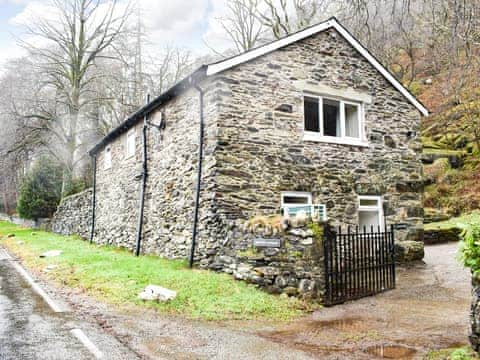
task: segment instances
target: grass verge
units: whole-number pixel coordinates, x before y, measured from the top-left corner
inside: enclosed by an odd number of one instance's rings
[[[230,275],[201,270],[190,270],[185,261],[163,259],[153,256],[134,257],[130,252],[113,247],[92,245],[76,237],[59,235],[20,227],[7,222],[0,222],[0,243],[21,259],[27,268],[47,279],[55,281],[59,285],[81,290],[99,300],[121,307],[137,306],[154,308],[161,312],[192,318],[211,320],[253,319],[266,320],[289,320],[302,314],[309,309],[309,305],[295,298],[284,298],[268,294],[251,285],[235,280]],[[136,298],[138,294],[148,284],[156,284],[177,291],[177,297],[168,303],[144,302]],[[62,254],[58,257],[40,258],[39,255],[48,250],[61,250]],[[46,273],[42,271],[49,265],[57,265],[54,269]]]

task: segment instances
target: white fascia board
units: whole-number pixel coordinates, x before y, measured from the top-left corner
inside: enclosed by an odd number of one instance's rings
[[[215,75],[223,71],[271,52],[278,49],[296,42],[315,34],[333,27],[337,31],[365,58],[399,91],[425,116],[429,115],[428,110],[383,66],[335,19],[331,19],[327,21],[311,27],[271,43],[231,58],[214,64],[208,65],[206,72],[207,76]]]
[[[314,26],[281,39],[239,55],[218,63],[208,65],[206,73],[207,76],[213,75],[240,64],[251,60],[283,47],[301,40],[312,35],[325,30],[333,26],[332,19]]]

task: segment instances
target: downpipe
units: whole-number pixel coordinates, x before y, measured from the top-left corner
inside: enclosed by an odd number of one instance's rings
[[[147,115],[146,113],[144,116],[144,121],[142,131],[142,162],[141,185],[140,192],[137,229],[136,238],[135,256],[139,256],[140,254],[143,226],[146,184],[148,175],[147,156],[147,130],[148,126]],[[150,97],[148,94],[147,99],[147,105],[150,101]]]
[[[92,200],[92,207],[91,222],[90,243],[91,245],[93,242],[95,230],[95,222],[96,200],[96,191],[97,163],[97,156],[95,153],[92,158],[93,179]]]
[[[191,249],[189,261],[189,267],[192,268],[194,262],[197,232],[198,218],[200,197],[201,185],[202,171],[203,149],[204,122],[204,91],[197,85],[193,86],[199,93],[199,147],[198,156],[197,177],[195,199],[193,224]]]

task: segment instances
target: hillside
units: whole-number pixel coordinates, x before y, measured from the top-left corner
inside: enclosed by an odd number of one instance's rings
[[[479,157],[480,141],[480,85],[478,81],[478,70],[474,67],[467,68],[461,67],[449,72],[444,72],[431,76],[425,74],[418,76],[414,88],[418,96],[432,112],[432,116],[425,119],[422,124],[421,134],[424,148],[423,155],[425,184],[424,205],[427,221],[458,215],[480,208],[480,161]]]

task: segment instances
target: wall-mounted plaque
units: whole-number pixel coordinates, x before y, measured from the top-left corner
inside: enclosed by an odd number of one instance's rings
[[[279,248],[281,247],[281,239],[279,238],[257,238],[253,240],[253,245],[254,247]]]

